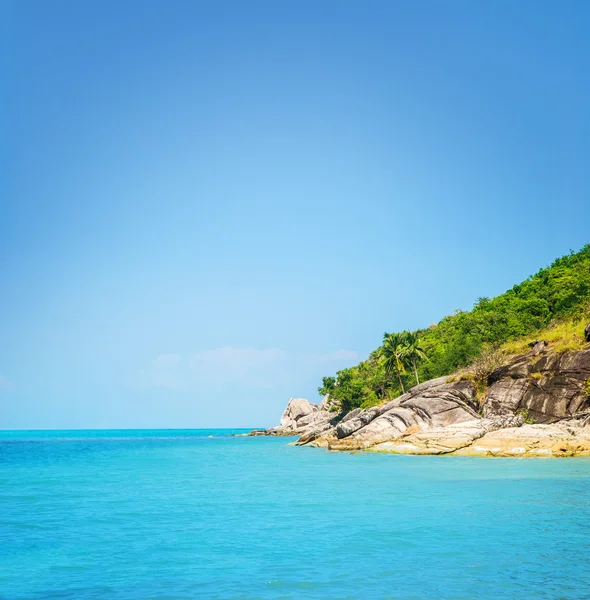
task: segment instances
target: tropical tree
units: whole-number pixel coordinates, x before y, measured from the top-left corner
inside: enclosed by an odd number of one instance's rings
[[[417,370],[416,363],[427,358],[420,344],[420,339],[416,332],[403,332],[404,341],[404,357],[408,365],[412,365],[417,384],[420,383]]]
[[[334,389],[336,385],[336,377],[322,377],[322,386],[318,387],[318,392],[321,396],[325,396],[333,393]]]
[[[405,366],[406,362],[405,351],[404,335],[399,333],[384,333],[383,342],[381,353],[386,372],[390,377],[394,372],[397,374],[403,394],[405,390],[401,374],[405,374]]]

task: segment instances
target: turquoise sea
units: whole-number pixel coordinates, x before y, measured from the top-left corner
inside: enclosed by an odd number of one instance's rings
[[[396,456],[340,453],[287,446],[289,439],[232,437],[229,430],[0,432],[0,596],[1,600],[73,599],[77,600],[284,599],[579,599],[590,598],[590,459],[492,459]]]

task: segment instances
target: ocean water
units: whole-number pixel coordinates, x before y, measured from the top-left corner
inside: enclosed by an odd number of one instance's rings
[[[232,437],[228,430],[142,431],[0,432],[0,596],[1,600],[73,599],[77,600],[284,599],[536,599],[590,599],[590,461],[586,459],[493,459],[397,456],[339,453],[287,446],[289,439]]]

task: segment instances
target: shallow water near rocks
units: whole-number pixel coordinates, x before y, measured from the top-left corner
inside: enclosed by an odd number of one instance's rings
[[[576,599],[590,597],[590,459],[497,459],[336,453],[286,445],[290,438],[232,437],[229,430],[122,431],[0,432],[0,596],[1,600],[64,599],[89,600],[271,599],[465,599]]]

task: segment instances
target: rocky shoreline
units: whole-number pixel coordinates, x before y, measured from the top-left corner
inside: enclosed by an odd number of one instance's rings
[[[342,451],[357,450],[400,454],[517,457],[558,457],[590,455],[590,324],[584,332],[588,346],[580,351],[555,353],[548,343],[542,340],[532,344],[530,352],[510,358],[487,376],[485,393],[479,396],[477,387],[469,373],[447,376],[421,383],[397,398],[381,405],[363,409],[358,408],[346,414],[340,413],[327,397],[318,405],[301,398],[290,400],[282,416],[279,427],[254,431],[249,435],[299,436],[294,445],[306,445]]]

